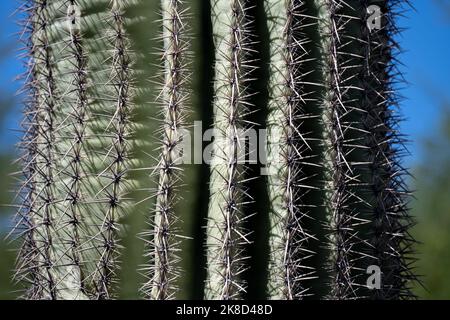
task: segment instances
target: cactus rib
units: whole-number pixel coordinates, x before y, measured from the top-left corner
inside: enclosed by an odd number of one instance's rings
[[[329,265],[331,273],[331,287],[330,298],[339,300],[360,298],[358,281],[359,271],[357,264],[365,256],[360,247],[366,248],[366,244],[358,235],[360,226],[369,223],[361,214],[361,209],[368,204],[359,194],[357,190],[365,187],[359,173],[362,164],[357,154],[361,148],[360,141],[361,137],[360,128],[361,117],[359,107],[356,103],[360,90],[351,72],[359,69],[361,64],[360,57],[355,52],[358,43],[357,36],[353,29],[354,21],[358,21],[352,1],[334,0],[321,0],[316,2],[319,12],[319,28],[322,39],[322,51],[324,63],[325,95],[323,101],[323,123],[325,131],[324,141],[326,150],[324,157],[324,162],[326,174],[326,206],[328,210],[329,219],[328,226],[330,231],[329,236],[330,254]]]
[[[37,185],[36,181],[37,169],[37,143],[38,127],[37,118],[39,102],[38,101],[39,92],[37,79],[38,77],[35,59],[33,54],[35,47],[36,38],[40,28],[39,23],[39,14],[43,7],[37,5],[32,1],[27,0],[20,7],[21,11],[26,15],[23,24],[23,31],[20,40],[24,45],[26,49],[24,55],[28,60],[26,64],[27,70],[24,76],[25,82],[22,90],[27,94],[24,100],[24,119],[21,124],[23,131],[22,139],[19,145],[21,156],[19,159],[22,165],[22,170],[18,173],[22,175],[21,184],[18,191],[18,197],[20,197],[21,203],[17,211],[15,220],[16,224],[12,232],[17,234],[18,238],[23,238],[23,242],[20,248],[14,278],[17,282],[26,282],[29,286],[23,296],[29,299],[38,299],[42,293],[42,284],[41,275],[42,269],[39,263],[39,250],[40,248],[35,240],[35,232],[36,222],[35,220],[37,204],[36,200],[37,196]]]
[[[267,0],[266,5],[270,33],[271,53],[271,78],[269,82],[269,88],[271,99],[269,103],[268,130],[269,144],[268,154],[270,170],[269,175],[269,188],[271,200],[270,218],[271,222],[269,280],[268,285],[269,297],[275,299],[300,299],[308,294],[308,288],[303,285],[304,281],[313,277],[314,271],[312,267],[305,265],[304,261],[313,253],[305,247],[309,239],[314,237],[303,227],[302,222],[308,217],[307,206],[302,199],[312,187],[308,178],[302,171],[304,165],[309,165],[305,151],[311,148],[307,142],[309,138],[302,128],[302,123],[310,116],[304,113],[303,106],[308,100],[308,93],[304,92],[302,85],[303,75],[300,71],[301,65],[308,61],[308,53],[304,47],[308,40],[301,32],[301,27],[307,23],[306,17],[302,15],[303,1],[273,1]]]
[[[245,285],[240,276],[245,269],[242,245],[249,242],[242,226],[244,218],[242,214],[242,207],[248,197],[243,186],[244,178],[244,167],[241,163],[245,154],[243,147],[245,143],[242,139],[242,135],[247,126],[245,119],[248,105],[246,87],[248,80],[248,75],[251,71],[250,62],[245,60],[250,48],[247,11],[247,1],[235,0],[215,0],[212,5],[213,12],[212,17],[214,38],[216,49],[215,76],[214,129],[215,139],[213,145],[213,153],[211,162],[210,199],[208,218],[207,251],[207,260],[208,264],[205,297],[209,299],[221,299],[225,300],[239,298],[245,291]]]
[[[381,27],[370,30],[365,22],[361,26],[364,41],[363,54],[365,63],[361,79],[361,84],[364,93],[363,106],[366,111],[366,117],[364,121],[367,138],[367,155],[370,163],[371,191],[374,201],[372,212],[372,226],[370,243],[372,247],[371,254],[375,259],[374,264],[380,267],[382,274],[381,289],[373,291],[372,298],[386,300],[415,298],[410,288],[410,283],[417,279],[411,268],[412,256],[412,246],[415,242],[407,230],[415,223],[408,212],[407,204],[410,193],[403,178],[409,173],[401,165],[402,154],[405,150],[404,140],[398,133],[397,129],[400,119],[397,113],[398,98],[393,87],[400,74],[394,63],[397,44],[394,38],[398,32],[395,22],[395,13],[408,2],[364,0],[362,4],[363,22],[367,21],[369,14],[368,7],[372,4],[377,4],[384,15],[380,17]]]
[[[150,235],[154,238],[151,243],[152,248],[150,254],[152,261],[150,268],[149,280],[142,288],[144,295],[151,299],[162,300],[172,299],[176,290],[176,279],[178,275],[177,264],[179,259],[176,254],[178,249],[178,243],[175,225],[178,219],[174,207],[177,199],[176,190],[180,183],[181,165],[180,143],[182,143],[187,95],[187,76],[186,69],[188,49],[187,44],[187,27],[185,19],[186,11],[183,7],[183,2],[179,0],[162,0],[162,22],[163,26],[162,37],[164,45],[163,53],[164,83],[159,98],[161,105],[162,124],[161,129],[163,135],[159,161],[155,171],[158,176],[156,204],[152,226],[153,230]]]
[[[66,10],[66,15],[64,16],[65,28],[67,35],[63,40],[66,44],[65,50],[68,60],[66,75],[69,82],[68,91],[64,101],[60,102],[58,121],[58,138],[57,145],[66,148],[57,152],[63,155],[58,165],[58,196],[60,200],[58,206],[60,212],[58,234],[60,246],[57,250],[62,264],[66,265],[67,271],[62,275],[60,281],[66,281],[73,287],[67,296],[61,297],[65,299],[86,299],[82,286],[82,269],[83,260],[80,253],[83,213],[82,215],[82,204],[85,196],[83,186],[83,180],[86,176],[84,164],[86,157],[85,153],[88,100],[87,91],[87,60],[80,31],[75,27],[81,23],[77,15],[78,3],[74,0],[64,1],[62,8]],[[69,115],[65,115],[62,110],[63,104],[67,104]]]
[[[98,194],[104,195],[100,201],[106,206],[101,209],[103,213],[95,241],[99,255],[93,276],[96,299],[112,299],[111,286],[115,276],[119,244],[118,236],[119,224],[119,219],[123,216],[125,195],[127,188],[127,173],[129,165],[129,144],[130,126],[129,119],[132,108],[131,98],[132,64],[129,51],[129,43],[124,26],[124,2],[115,0],[110,3],[107,35],[108,45],[111,47],[107,62],[110,63],[108,77],[104,89],[108,95],[107,101],[112,107],[112,116],[108,123],[100,124],[107,141],[104,146],[104,158],[102,163],[107,164],[98,175],[98,179],[105,178],[105,182]]]

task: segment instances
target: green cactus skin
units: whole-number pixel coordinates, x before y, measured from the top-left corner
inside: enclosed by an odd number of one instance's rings
[[[145,236],[154,239],[150,242],[151,248],[150,256],[152,261],[146,277],[150,280],[143,286],[142,290],[147,298],[155,300],[162,300],[173,299],[177,289],[175,280],[178,276],[177,264],[179,259],[177,255],[178,243],[175,224],[179,218],[174,209],[177,199],[177,192],[181,178],[181,163],[180,144],[182,143],[186,104],[188,96],[187,85],[187,74],[186,67],[188,50],[186,30],[185,11],[181,0],[164,0],[161,2],[162,8],[162,23],[163,27],[162,36],[164,47],[162,54],[164,83],[159,98],[161,106],[161,117],[163,118],[161,127],[162,137],[162,143],[160,150],[159,162],[155,170],[158,177],[156,200],[156,207],[154,211],[153,231]]]
[[[205,290],[205,298],[219,300],[237,299],[245,290],[245,285],[240,277],[244,269],[244,259],[242,245],[249,242],[242,227],[242,206],[245,201],[245,191],[243,187],[244,171],[243,165],[238,163],[243,159],[238,155],[244,153],[239,150],[242,143],[239,133],[246,129],[245,115],[247,108],[245,88],[248,77],[249,64],[246,60],[246,53],[249,49],[248,44],[249,39],[246,1],[234,0],[214,0],[212,4],[212,17],[214,41],[216,49],[215,74],[214,131],[215,136],[211,166],[210,189],[211,194],[208,217],[207,238],[207,276]]]
[[[310,99],[302,86],[303,76],[300,70],[301,65],[312,59],[303,47],[309,40],[301,32],[301,27],[308,23],[307,18],[302,15],[303,1],[289,1],[266,0],[266,7],[270,34],[271,54],[271,64],[269,86],[270,97],[269,106],[269,115],[267,120],[268,132],[269,191],[271,202],[270,219],[271,223],[270,242],[270,252],[268,291],[270,299],[301,299],[308,294],[308,288],[304,286],[303,282],[314,277],[314,268],[305,264],[305,260],[313,254],[306,245],[313,235],[309,234],[302,223],[308,216],[308,206],[301,200],[313,187],[309,177],[303,173],[304,166],[311,165],[305,153],[310,147],[308,143],[309,136],[302,127],[302,122],[311,117],[305,113],[303,106]]]

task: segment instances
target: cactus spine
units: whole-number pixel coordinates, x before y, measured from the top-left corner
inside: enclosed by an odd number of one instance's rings
[[[242,205],[246,202],[243,181],[244,168],[241,163],[245,154],[243,146],[242,134],[246,127],[245,115],[247,111],[246,90],[248,79],[249,66],[246,58],[249,48],[248,22],[246,13],[248,9],[246,1],[238,0],[214,0],[212,6],[212,16],[214,40],[216,49],[215,73],[214,130],[215,137],[211,165],[210,191],[211,195],[208,218],[207,259],[208,266],[205,293],[206,299],[231,299],[238,298],[245,290],[245,285],[240,277],[244,267],[244,259],[241,246],[249,241],[242,227],[242,223],[245,218],[242,214]]]

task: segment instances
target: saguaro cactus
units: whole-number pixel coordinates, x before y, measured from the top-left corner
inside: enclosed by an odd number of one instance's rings
[[[130,34],[147,21],[130,15],[129,6],[138,6],[144,1],[94,0],[24,0],[21,8],[25,14],[23,38],[26,64],[23,130],[18,215],[16,230],[24,240],[19,252],[15,279],[25,284],[27,299],[111,299],[116,297],[122,247],[128,245],[122,239],[129,221],[137,216],[148,221],[138,240],[146,250],[138,253],[144,262],[141,292],[144,299],[163,300],[177,298],[179,290],[189,290],[179,284],[184,251],[179,243],[188,237],[206,255],[206,266],[201,258],[195,267],[207,269],[201,283],[196,283],[206,299],[246,299],[255,278],[265,285],[267,298],[288,300],[309,298],[346,299],[412,299],[411,284],[416,278],[412,270],[414,240],[407,231],[413,222],[407,208],[409,193],[404,181],[407,171],[402,167],[403,139],[399,132],[398,96],[395,91],[399,73],[396,68],[397,50],[395,16],[407,1],[393,0],[264,0],[253,10],[254,2],[245,0],[212,0],[203,13],[210,21],[213,33],[215,64],[201,67],[214,69],[214,80],[211,84],[214,138],[211,155],[203,154],[205,160],[210,160],[210,182],[202,191],[209,194],[208,212],[195,212],[195,218],[177,210],[184,202],[182,165],[185,132],[189,125],[187,107],[194,94],[204,94],[203,88],[191,91],[189,66],[196,55],[190,55],[190,26],[198,21],[186,15],[191,0],[160,0],[161,19],[157,21],[161,35],[158,39],[161,75],[157,81],[148,81],[143,70],[135,70],[146,44],[131,42]],[[251,186],[264,187],[263,178],[249,185],[247,156],[267,151],[267,185],[269,206],[256,213],[268,218],[269,231],[257,230],[258,248],[269,247],[267,277],[246,272],[259,257],[249,261],[255,227],[249,207],[256,192]],[[248,150],[259,143],[253,141],[251,113],[267,110],[267,150]],[[135,119],[135,109],[150,111],[154,105],[142,98],[150,90],[160,107],[155,119]],[[180,218],[198,221],[207,215],[204,243]],[[381,271],[380,289],[371,291],[366,285],[368,267]],[[271,60],[256,60],[256,40],[267,43]],[[260,88],[267,87],[268,100],[253,98],[255,80]],[[268,78],[253,79],[255,64],[267,71]],[[157,124],[159,137],[135,133],[145,127],[149,133]],[[136,203],[153,208],[147,217]],[[375,7],[379,24],[370,24]],[[155,188],[147,175],[152,168]],[[129,193],[143,197],[131,200]],[[260,20],[269,33],[261,31]],[[197,67],[192,73],[194,79],[199,71]],[[147,40],[147,29],[140,38]],[[255,38],[254,27],[262,39]],[[210,36],[203,29],[199,35]],[[156,143],[156,151],[149,148]]]
[[[130,144],[130,134],[132,130],[129,120],[132,112],[132,69],[133,63],[130,55],[129,42],[124,25],[124,1],[111,0],[108,22],[109,39],[111,55],[107,61],[109,68],[105,85],[108,96],[107,100],[112,106],[112,115],[105,119],[101,127],[106,140],[105,149],[102,153],[104,168],[98,175],[107,179],[100,191],[104,194],[101,199],[105,204],[104,215],[99,226],[97,250],[101,253],[93,277],[96,295],[98,299],[110,299],[110,283],[115,278],[116,260],[118,252],[118,239],[117,232],[120,227],[118,221],[124,215],[125,197],[130,183],[127,178],[127,172],[130,166],[130,158],[129,154]]]

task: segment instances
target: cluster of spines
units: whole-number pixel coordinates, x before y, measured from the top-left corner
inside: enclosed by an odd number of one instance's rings
[[[313,236],[306,230],[303,222],[308,218],[308,206],[303,200],[313,186],[304,171],[304,167],[309,165],[309,153],[308,134],[303,127],[303,122],[312,117],[305,112],[304,106],[310,99],[311,93],[305,91],[303,84],[305,72],[303,66],[312,60],[306,48],[308,40],[302,30],[309,20],[303,13],[304,1],[273,1],[267,0],[266,5],[269,26],[271,50],[271,78],[269,82],[270,99],[268,122],[267,120],[269,143],[268,148],[269,166],[269,189],[271,204],[270,217],[271,221],[269,275],[268,285],[269,297],[273,299],[301,299],[307,295],[309,288],[305,285],[305,281],[314,277],[314,269],[304,263],[313,253],[306,245]]]
[[[410,288],[412,282],[417,280],[412,270],[414,240],[408,231],[414,222],[408,211],[408,200],[410,193],[403,178],[409,173],[401,164],[401,159],[405,151],[404,139],[398,132],[399,117],[396,110],[399,100],[395,90],[398,83],[402,81],[401,74],[397,68],[396,57],[399,47],[394,38],[399,32],[395,24],[396,13],[409,3],[403,0],[385,1],[374,1],[366,0],[361,2],[362,23],[361,27],[362,55],[364,59],[364,65],[359,76],[363,94],[362,105],[366,115],[363,121],[366,134],[367,155],[369,163],[369,183],[372,200],[371,232],[369,241],[370,245],[370,255],[374,264],[379,266],[382,274],[381,281],[381,289],[373,291],[370,297],[374,299],[393,300],[415,298]],[[379,19],[380,27],[369,29],[369,25],[365,23],[369,18],[368,7],[373,4],[377,5],[382,15]]]
[[[205,298],[226,300],[240,298],[245,291],[245,284],[241,276],[245,268],[245,256],[243,252],[243,245],[249,242],[248,235],[243,227],[243,222],[246,218],[242,211],[243,205],[251,199],[245,189],[244,182],[245,167],[242,163],[246,156],[244,135],[250,124],[245,120],[250,104],[248,100],[249,94],[247,88],[252,70],[251,63],[248,58],[251,47],[251,37],[249,25],[251,21],[248,16],[249,2],[241,0],[215,0],[212,5],[212,20],[216,54],[215,69],[214,133],[215,137],[211,162],[211,170],[210,189],[211,195],[209,207],[207,237],[207,275],[205,293]]]
[[[150,260],[145,269],[147,279],[142,288],[145,297],[154,300],[164,300],[173,299],[177,289],[176,280],[179,274],[178,261],[179,241],[176,228],[179,218],[174,209],[178,199],[177,192],[180,186],[182,170],[182,146],[185,127],[185,120],[187,115],[186,108],[188,97],[188,63],[189,49],[188,45],[187,10],[181,0],[162,0],[162,42],[164,47],[161,53],[162,58],[163,82],[162,89],[158,98],[161,106],[161,128],[162,142],[159,151],[158,163],[154,171],[157,181],[156,204],[150,224],[151,230],[142,236],[150,247],[147,256]]]

